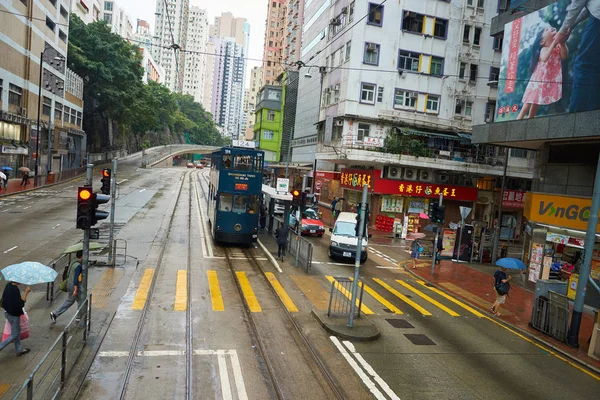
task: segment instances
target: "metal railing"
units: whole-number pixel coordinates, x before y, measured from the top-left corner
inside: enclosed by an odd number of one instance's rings
[[[313,246],[311,242],[304,238],[297,232],[290,228],[289,231],[288,249],[288,253],[293,256],[297,258],[296,266],[301,266],[305,267],[307,273],[312,265]],[[298,257],[295,256],[298,254]]]
[[[30,400],[35,399],[56,398],[64,386],[66,380],[72,370],[77,359],[84,347],[90,332],[91,323],[92,295],[85,300],[74,316],[48,350],[16,393],[12,399],[25,399]],[[81,315],[81,321],[76,320]]]
[[[56,282],[62,282],[63,278],[63,273],[65,269],[70,265],[71,261],[71,254],[63,254],[49,264],[50,267],[58,272],[57,278],[53,282],[47,283],[46,294],[46,300],[52,302],[53,302],[55,296],[55,292]]]
[[[570,313],[569,310],[567,297],[556,292],[549,291],[549,298],[542,296],[538,297],[535,301],[532,313],[531,326],[552,337],[564,342],[567,336]]]
[[[351,278],[337,277],[332,282],[331,287],[329,303],[327,315],[328,317],[332,314],[341,315],[350,315],[351,311],[351,297],[353,281]],[[362,281],[358,281],[358,286],[360,291],[358,294],[357,299],[358,303],[355,309],[356,314],[355,317],[360,318],[364,288]]]

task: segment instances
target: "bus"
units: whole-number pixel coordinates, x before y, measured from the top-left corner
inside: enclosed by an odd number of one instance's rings
[[[209,179],[208,208],[208,215],[212,237],[218,242],[240,244],[249,244],[257,241],[258,235],[259,211],[262,200],[262,183],[264,156],[264,152],[250,148],[224,147],[220,150],[212,153]]]

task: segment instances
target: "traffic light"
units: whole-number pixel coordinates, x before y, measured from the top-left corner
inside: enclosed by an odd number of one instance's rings
[[[443,205],[441,206],[437,203],[435,203],[432,208],[431,217],[432,222],[437,223],[442,223],[444,222],[445,214],[445,206]]]
[[[91,226],[96,225],[99,220],[104,220],[109,216],[109,212],[97,210],[99,204],[104,204],[110,201],[110,196],[103,194],[93,194],[93,202],[92,204],[93,208],[91,222]]]
[[[101,191],[104,195],[108,195],[110,194],[111,182],[111,169],[106,168],[102,170],[102,177],[101,182],[102,184]]]
[[[300,206],[301,202],[301,192],[298,190],[296,189],[292,191],[293,198],[292,203],[293,205]]]
[[[88,229],[91,227],[92,215],[93,203],[93,199],[94,195],[91,188],[86,186],[78,188],[77,210],[76,229]]]
[[[306,202],[307,194],[306,192],[302,192],[300,196],[300,208],[301,216],[304,212],[306,207]]]

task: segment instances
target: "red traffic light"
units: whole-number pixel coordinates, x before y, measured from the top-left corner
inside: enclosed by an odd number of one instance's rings
[[[105,177],[110,177],[110,169],[103,169],[102,172],[102,176]]]

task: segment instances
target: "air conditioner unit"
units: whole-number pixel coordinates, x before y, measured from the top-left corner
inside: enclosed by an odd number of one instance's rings
[[[377,51],[377,44],[373,43],[367,43],[366,48],[367,51],[372,52]]]
[[[466,103],[466,101],[461,99],[457,100],[457,103],[460,105],[465,105]]]
[[[334,91],[338,91],[340,89],[340,85],[339,84],[335,84],[337,85],[334,85],[333,89]]]
[[[341,21],[336,17],[332,19],[331,18],[330,25],[334,26],[338,26],[341,25]]]
[[[430,182],[432,179],[432,172],[429,170],[420,170],[420,174],[419,179],[421,181]]]
[[[324,91],[325,94],[330,93],[330,88],[325,88]]]
[[[385,175],[385,178],[396,179],[401,179],[402,177],[402,171],[401,167],[397,166],[389,166]]]
[[[348,8],[349,7],[344,7],[341,9],[341,13],[343,14],[347,14]]]
[[[417,178],[418,172],[416,169],[412,168],[404,168],[404,178],[410,180],[416,180]]]
[[[23,107],[20,107],[18,112],[19,114],[19,115],[23,116],[27,116],[27,109]]]
[[[334,125],[337,126],[343,126],[344,124],[343,120],[335,120],[335,121]]]
[[[448,183],[449,179],[449,175],[446,173],[438,173],[436,177],[436,181],[440,183]]]
[[[410,98],[418,98],[418,92],[410,92],[409,95]]]

